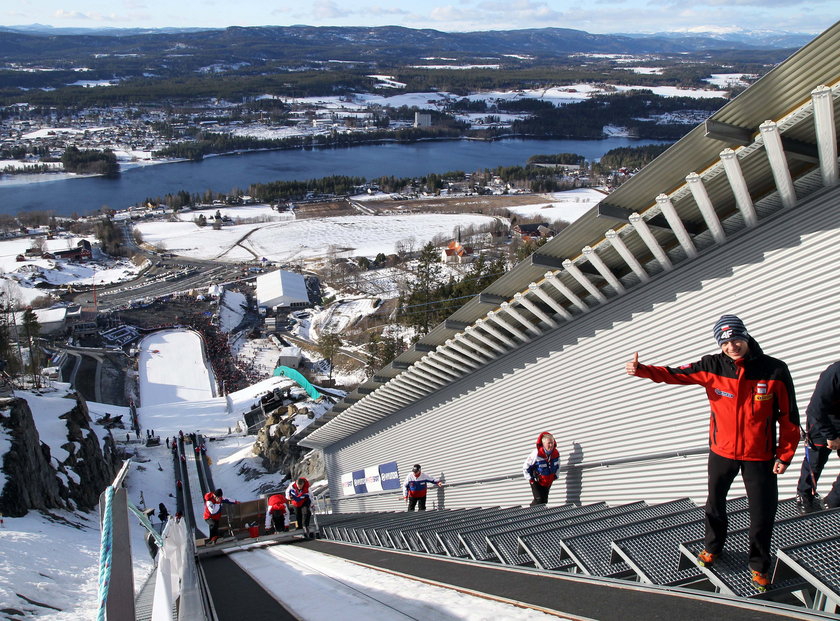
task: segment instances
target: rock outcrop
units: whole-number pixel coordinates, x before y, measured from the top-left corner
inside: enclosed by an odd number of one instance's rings
[[[2,469],[6,478],[6,484],[0,492],[0,513],[18,518],[33,509],[71,509],[91,510],[97,505],[99,494],[113,479],[122,462],[121,456],[111,436],[107,435],[102,442],[90,425],[91,419],[84,399],[77,393],[72,393],[68,400],[68,411],[59,417],[65,420],[67,428],[67,441],[62,447],[70,454],[61,462],[51,455],[50,447],[41,441],[29,404],[22,398],[7,399],[0,403],[0,424],[11,438],[11,446],[2,458]]]
[[[112,482],[122,462],[111,434],[105,436],[100,447],[100,440],[90,426],[91,419],[86,403],[82,397],[76,393],[76,404],[70,411],[59,418],[66,419],[68,431],[68,442],[62,447],[70,454],[59,467],[66,473],[75,473],[68,476],[68,492],[71,498],[80,509],[89,509],[97,506],[100,493]]]
[[[11,447],[3,457],[2,467],[6,477],[6,483],[0,494],[0,512],[10,517],[21,517],[31,509],[67,508],[66,499],[55,470],[52,466],[49,447],[41,441],[29,407],[25,400],[17,398],[6,399],[0,414],[0,424],[11,437]]]

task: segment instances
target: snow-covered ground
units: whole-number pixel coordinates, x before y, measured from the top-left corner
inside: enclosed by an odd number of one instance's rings
[[[156,332],[144,338],[138,346],[138,369],[140,380],[140,401],[143,406],[148,406],[209,399],[215,396],[215,378],[209,363],[205,357],[201,338],[198,333],[186,330],[167,330]],[[173,375],[167,365],[156,364],[158,357],[163,357],[179,360],[179,374]]]
[[[576,220],[605,198],[606,194],[597,190],[585,188],[552,193],[544,195],[549,199],[547,203],[509,207],[508,210],[521,216],[542,218],[549,222],[563,220],[570,223]]]
[[[36,298],[47,294],[49,289],[37,288],[40,282],[58,286],[83,286],[100,285],[127,280],[136,276],[140,268],[126,260],[110,261],[106,264],[98,261],[79,263],[56,259],[35,258],[18,261],[17,257],[33,246],[33,239],[28,237],[0,241],[0,283],[5,296],[5,300],[18,301],[22,304],[29,304]],[[45,251],[54,252],[75,248],[82,237],[69,235],[43,241]],[[85,238],[92,242],[94,238]]]
[[[349,621],[390,621],[395,615],[421,619],[464,620],[505,619],[518,620],[550,618],[540,613],[379,572],[293,545],[230,554],[230,558],[307,621],[341,619]],[[230,498],[241,500],[258,498],[260,488],[282,486],[284,473],[267,474],[252,450],[253,438],[228,431],[263,393],[276,387],[300,388],[286,378],[272,377],[231,395],[189,400],[198,393],[180,393],[171,402],[172,386],[189,385],[195,377],[186,360],[200,360],[201,345],[191,338],[182,342],[169,330],[156,346],[158,352],[145,358],[147,372],[140,375],[140,389],[143,399],[154,404],[138,408],[139,423],[162,437],[197,431],[213,439],[206,445],[215,483]],[[59,511],[44,514],[33,511],[23,518],[4,518],[0,531],[0,610],[20,610],[26,617],[68,621],[96,619],[99,531],[97,515]],[[171,453],[163,442],[158,446],[127,445],[134,454],[126,482],[130,502],[140,508],[157,508],[161,502],[174,514],[174,480]],[[59,417],[73,402],[63,398],[69,387],[57,383],[54,391],[41,395],[19,392],[29,403],[43,440],[58,459],[62,456],[61,445],[66,442],[66,431]],[[130,515],[135,591],[142,585],[153,567],[138,520]],[[128,417],[127,408],[89,402],[90,415],[95,420],[106,413]],[[0,456],[10,445],[8,438],[0,434]],[[94,424],[95,431],[101,439],[108,432]],[[146,379],[166,376],[167,383]],[[192,489],[199,489],[198,481],[192,482]],[[193,510],[201,513],[200,501]],[[296,423],[309,421],[302,415]]]
[[[411,238],[422,244],[438,235],[453,235],[458,226],[483,225],[493,221],[492,217],[473,214],[406,214],[390,216],[368,216],[362,215],[226,226],[219,231],[209,227],[199,227],[191,222],[144,222],[137,225],[146,242],[163,247],[171,252],[192,258],[228,261],[252,261],[263,257],[275,262],[321,258],[333,253],[337,256],[361,256],[374,257],[381,252],[388,254],[395,252],[395,244]],[[267,213],[275,213],[266,206]]]

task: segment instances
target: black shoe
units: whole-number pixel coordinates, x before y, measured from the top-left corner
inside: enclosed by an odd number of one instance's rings
[[[314,532],[310,532],[309,534],[309,538],[311,539],[315,539],[316,536]]]
[[[796,502],[797,509],[800,514],[808,514],[820,511],[824,509],[823,501],[819,495],[816,494],[812,496],[797,495]]]

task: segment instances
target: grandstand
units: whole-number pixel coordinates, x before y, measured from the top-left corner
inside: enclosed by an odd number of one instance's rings
[[[346,520],[354,515],[403,510],[401,494],[353,485],[359,474],[396,461],[402,479],[416,462],[448,484],[429,497],[430,507],[447,510],[528,504],[531,494],[521,474],[521,464],[542,430],[552,431],[564,466],[550,498],[550,506],[607,504],[611,508],[638,503],[651,507],[683,498],[701,507],[706,495],[708,404],[703,389],[657,385],[624,375],[624,363],[638,350],[641,363],[677,366],[716,351],[711,327],[723,313],[740,315],[765,352],[789,364],[802,414],[819,373],[840,356],[840,291],[836,286],[837,239],[840,226],[837,126],[840,109],[840,23],[836,24],[710,117],[596,207],[487,288],[309,427],[300,445],[324,451],[332,510]],[[609,559],[582,560],[572,546],[589,542],[592,531],[571,531],[545,545],[558,546],[547,561],[527,545],[541,540],[535,534],[519,538],[519,555],[529,551],[538,567],[577,558],[570,566],[606,568]],[[793,497],[802,450],[780,482],[780,498]],[[796,523],[779,529],[778,549],[801,543],[803,528]],[[615,525],[621,538],[633,537],[632,524],[657,517],[652,512]],[[824,513],[828,526],[812,523],[814,533],[837,533],[838,511]],[[742,594],[722,570],[711,583],[721,592]],[[630,552],[624,552],[624,571],[645,575]],[[792,592],[812,580],[793,571]],[[685,534],[680,542],[690,554],[698,535]],[[745,493],[737,479],[730,496]],[[785,566],[802,568],[794,558]]]

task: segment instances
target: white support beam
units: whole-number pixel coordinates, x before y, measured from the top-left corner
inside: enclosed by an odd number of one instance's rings
[[[432,390],[436,390],[436,386],[429,385],[414,378],[403,378],[402,375],[391,380],[386,386],[392,389],[406,392],[415,396],[415,398],[421,398],[425,396]]]
[[[542,332],[533,321],[530,320],[526,317],[517,309],[508,302],[503,302],[500,309],[518,321],[534,334],[539,336]]]
[[[378,398],[384,403],[394,408],[400,409],[413,401],[413,398],[406,398],[404,394],[396,393],[390,393],[392,394],[378,395]]]
[[[833,92],[831,88],[821,85],[811,91],[814,114],[815,129],[823,184],[827,186],[832,186],[838,183],[838,159],[837,136],[834,114]]]
[[[780,133],[776,123],[768,120],[761,124],[759,128],[765,147],[765,152],[769,161],[776,186],[784,207],[791,208],[795,206],[796,202],[795,190],[783,148]]]
[[[685,178],[686,182],[711,234],[717,243],[722,245],[726,240],[726,235],[700,175],[694,172],[690,172]]]
[[[497,329],[492,323],[488,314],[488,318],[478,320],[475,324],[477,328],[480,328],[493,336],[512,348],[516,347],[517,343]]]
[[[650,278],[641,264],[627,247],[618,233],[611,229],[605,232],[605,236],[637,277],[643,282],[647,282]]]
[[[558,277],[553,272],[547,272],[544,276],[546,281],[551,284],[562,294],[566,297],[582,311],[586,311],[590,309],[587,304],[568,287],[560,281]]]
[[[490,311],[487,315],[488,319],[496,323],[503,328],[513,334],[523,342],[528,340],[530,338],[522,331],[513,325],[503,317],[502,317],[498,311]]]
[[[546,292],[542,288],[538,283],[530,283],[528,286],[529,290],[532,292],[555,311],[559,315],[568,320],[572,320],[572,315]]]
[[[566,259],[563,263],[564,269],[595,298],[602,303],[606,302],[606,297],[601,292],[577,266],[573,261]]]
[[[461,374],[450,366],[443,363],[443,362],[432,359],[429,355],[425,355],[423,359],[414,364],[416,366],[420,365],[421,369],[435,374],[443,379],[445,379],[450,382],[453,377],[457,377]]]
[[[533,314],[543,322],[547,324],[551,327],[557,327],[557,322],[545,313],[522,293],[519,292],[514,295],[514,301],[530,311]]]
[[[626,290],[623,285],[593,248],[589,246],[585,246],[582,250],[584,256],[596,269],[613,288],[620,294]]]
[[[455,334],[453,346],[452,347],[457,349],[466,355],[472,355],[478,359],[472,352],[472,349],[479,354],[484,356],[489,360],[494,359],[497,355],[484,348],[468,338],[466,334],[462,333]]]
[[[698,254],[695,246],[689,234],[676,211],[668,195],[664,194],[659,194],[655,199],[657,204],[684,251],[689,258],[695,258]]]
[[[503,346],[481,333],[482,332],[478,329],[483,326],[485,322],[482,320],[478,320],[474,326],[468,326],[466,329],[466,334],[471,337],[476,339],[487,345],[501,354],[508,352]]]
[[[754,227],[757,223],[757,216],[751,196],[737,156],[736,152],[728,148],[720,152],[719,156],[723,165],[738,208],[741,213],[747,227]]]
[[[396,405],[405,405],[412,402],[418,398],[418,397],[400,388],[389,385],[386,392],[386,387],[382,387],[376,391],[376,395],[383,400],[387,400]]]
[[[437,381],[443,384],[451,383],[452,376],[456,375],[454,372],[441,370],[428,363],[424,358],[414,363],[408,372],[418,374],[426,375],[432,381]]]
[[[399,378],[404,382],[415,384],[422,390],[436,390],[440,385],[442,381],[440,378],[434,377],[429,377],[428,374],[412,365],[412,367],[400,374]]]
[[[440,345],[437,350],[428,356],[431,357],[456,368],[460,367],[464,373],[469,372],[479,366],[475,361],[459,352],[446,345]]]
[[[431,364],[433,363],[442,365],[444,368],[449,367],[459,375],[467,374],[478,365],[471,361],[465,360],[463,356],[452,352],[448,352],[444,351],[443,347],[439,347],[436,351],[428,354],[425,358]]]
[[[629,216],[630,223],[648,247],[653,255],[666,271],[672,269],[672,264],[669,258],[660,245],[648,227],[647,223],[639,213],[634,213]]]

